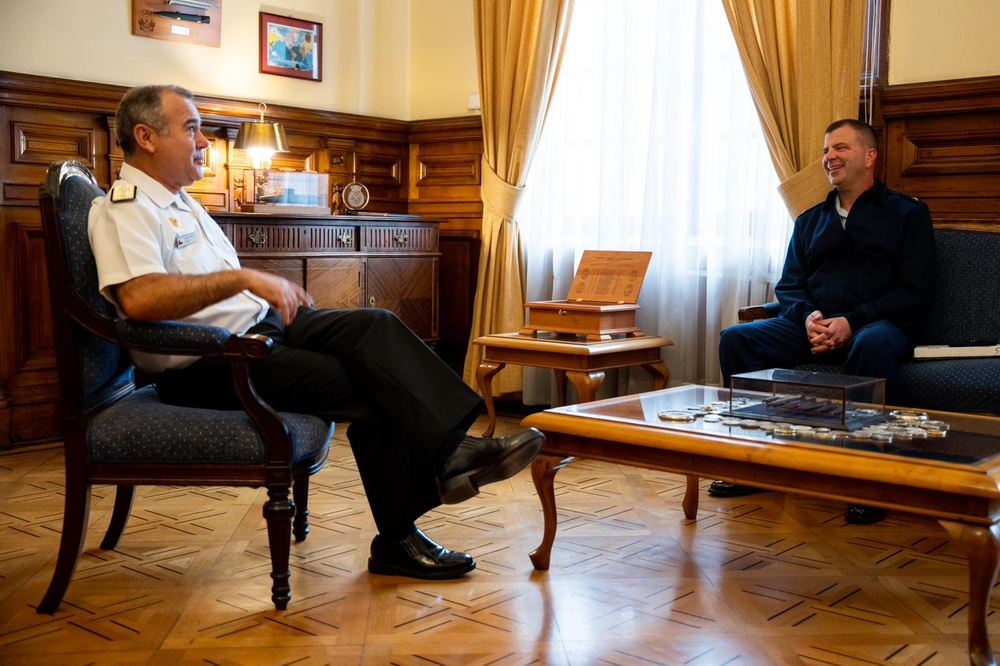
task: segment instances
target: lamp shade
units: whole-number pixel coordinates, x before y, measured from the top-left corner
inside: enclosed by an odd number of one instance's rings
[[[247,151],[278,152],[285,152],[289,150],[288,143],[283,126],[278,123],[252,122],[243,122],[240,127],[234,143],[234,148]]]

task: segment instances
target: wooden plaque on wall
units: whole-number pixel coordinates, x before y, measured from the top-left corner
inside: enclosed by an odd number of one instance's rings
[[[132,34],[138,36],[219,47],[221,42],[221,8],[222,0],[132,0]]]

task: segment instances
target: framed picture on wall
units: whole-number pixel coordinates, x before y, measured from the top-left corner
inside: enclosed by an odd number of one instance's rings
[[[322,81],[321,53],[322,41],[322,24],[268,13],[259,12],[259,42],[260,72],[316,81]]]

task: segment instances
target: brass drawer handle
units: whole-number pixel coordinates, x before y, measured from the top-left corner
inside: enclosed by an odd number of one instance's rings
[[[337,240],[344,245],[353,245],[353,237],[351,233],[347,231],[343,231],[340,235],[337,236]]]
[[[400,245],[407,245],[409,238],[404,232],[401,231],[393,237],[396,242]]]
[[[267,239],[266,235],[261,231],[255,231],[248,233],[247,238],[255,244],[259,245],[263,245],[266,243]]]
[[[375,307],[376,301],[375,297],[374,296],[370,296],[368,301],[369,305],[369,307]]]

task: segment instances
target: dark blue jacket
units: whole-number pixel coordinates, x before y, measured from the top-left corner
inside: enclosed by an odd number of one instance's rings
[[[889,189],[877,180],[874,186],[860,195],[850,210],[845,230],[836,209],[836,190],[831,191],[824,202],[802,213],[795,222],[781,278],[774,291],[783,317],[801,324],[812,311],[820,310],[826,318],[845,316],[854,332],[873,321],[888,320],[911,334],[933,300],[936,272],[933,226],[928,207],[921,201]]]

